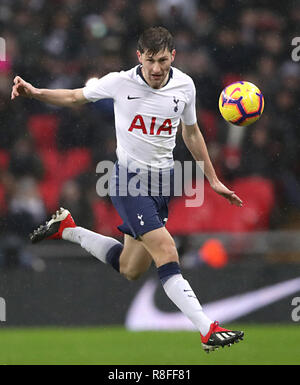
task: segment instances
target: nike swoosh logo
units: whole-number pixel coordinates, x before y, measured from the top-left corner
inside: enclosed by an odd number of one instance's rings
[[[233,296],[203,305],[204,312],[213,320],[217,320],[221,323],[230,322],[259,309],[271,304],[300,290],[300,277],[298,278],[289,280],[246,293]],[[127,313],[125,324],[128,329],[133,330],[165,330],[169,329],[178,330],[195,330],[194,326],[188,318],[181,312],[166,312],[162,311],[156,307],[154,299],[158,283],[155,279],[149,279],[140,290],[134,299]]]
[[[139,99],[142,97],[130,97],[128,94],[127,99],[130,100]]]

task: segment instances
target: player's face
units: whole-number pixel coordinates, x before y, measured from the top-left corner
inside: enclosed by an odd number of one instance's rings
[[[142,65],[142,72],[145,79],[149,85],[153,88],[158,89],[164,86],[167,81],[171,65],[174,60],[176,51],[174,49],[171,53],[168,49],[161,51],[154,55],[148,53],[148,51],[142,53],[139,51],[137,51],[137,54],[139,61]]]

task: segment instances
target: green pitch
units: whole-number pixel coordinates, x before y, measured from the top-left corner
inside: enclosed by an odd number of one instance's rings
[[[191,332],[131,332],[121,328],[48,328],[24,329],[0,328],[0,364],[89,364],[161,365],[242,364],[300,364],[299,346],[300,338],[300,327],[296,325],[268,325],[231,325],[232,329],[240,328],[245,331],[245,340],[232,346],[207,354],[202,351],[199,334]]]

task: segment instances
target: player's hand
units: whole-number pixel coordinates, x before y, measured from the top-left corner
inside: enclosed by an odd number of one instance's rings
[[[14,84],[12,88],[11,96],[11,100],[13,100],[17,97],[20,96],[32,98],[34,96],[34,92],[35,88],[29,83],[23,80],[21,77],[17,76],[14,79]]]
[[[211,186],[215,192],[222,196],[226,199],[232,204],[236,206],[241,207],[243,206],[243,202],[242,201],[235,193],[235,192],[230,190],[219,181],[212,183]]]

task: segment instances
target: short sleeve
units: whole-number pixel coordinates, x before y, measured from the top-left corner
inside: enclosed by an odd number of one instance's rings
[[[188,90],[187,89],[188,100],[182,113],[181,118],[184,124],[188,125],[192,125],[196,123],[197,122],[196,109],[196,89],[194,83],[191,78]]]
[[[95,102],[102,99],[114,98],[114,94],[115,95],[120,83],[120,73],[116,72],[112,72],[95,81],[83,88],[83,94],[86,99],[91,102]]]

